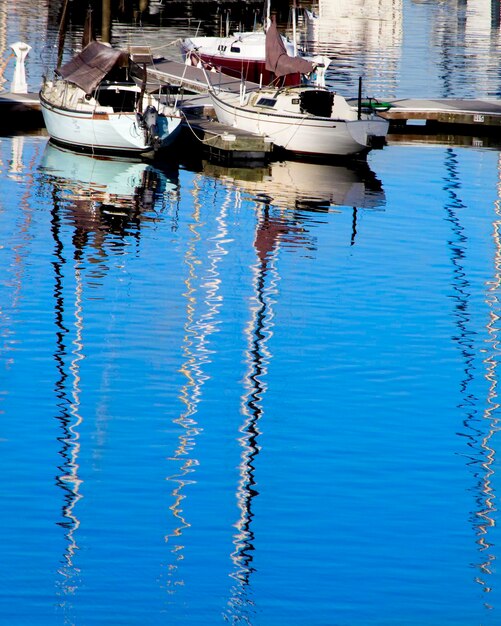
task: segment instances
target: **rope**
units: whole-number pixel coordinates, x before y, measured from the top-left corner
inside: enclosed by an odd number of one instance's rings
[[[157,50],[159,50],[170,47],[170,46],[179,44],[182,40],[183,39],[178,38],[178,39],[163,45],[155,47],[150,47],[150,48],[152,51]]]
[[[203,144],[207,144],[212,141],[213,141],[219,137],[219,138],[223,138],[225,134],[226,133],[216,133],[211,137],[205,140],[200,138],[192,127],[184,111],[180,111],[181,114],[190,130],[199,142]]]

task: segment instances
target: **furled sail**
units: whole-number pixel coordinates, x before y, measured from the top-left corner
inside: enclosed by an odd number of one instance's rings
[[[277,30],[275,18],[273,17],[270,25],[266,33],[265,51],[266,65],[267,70],[275,73],[277,77],[295,73],[307,74],[313,71],[314,67],[313,63],[301,57],[292,57],[288,55],[284,44]]]

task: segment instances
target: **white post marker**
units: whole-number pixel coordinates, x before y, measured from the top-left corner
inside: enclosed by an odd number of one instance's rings
[[[22,42],[16,42],[10,46],[13,50],[16,56],[16,63],[13,78],[11,85],[11,93],[26,94],[28,93],[25,70],[25,59],[32,47],[27,44]]]

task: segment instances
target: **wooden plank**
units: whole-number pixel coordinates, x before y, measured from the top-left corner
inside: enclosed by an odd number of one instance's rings
[[[385,118],[396,122],[411,122],[415,120],[423,120],[427,122],[435,122],[440,124],[464,126],[476,126],[488,129],[495,129],[501,127],[501,102],[492,100],[471,100],[443,99],[423,100],[410,99],[392,101],[392,106],[388,111],[379,113]]]
[[[185,115],[183,126],[185,137],[193,139],[192,144],[198,145],[201,151],[207,151],[212,154],[228,160],[265,160],[272,151],[273,143],[267,138],[221,124],[213,119]]]

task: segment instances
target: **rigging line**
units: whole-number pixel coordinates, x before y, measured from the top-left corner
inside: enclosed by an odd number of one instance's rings
[[[199,142],[203,144],[208,144],[218,138],[223,138],[225,133],[217,133],[215,134],[211,137],[207,139],[202,139],[198,136],[193,128],[190,123],[184,111],[180,111],[181,114],[190,130]]]
[[[150,47],[151,50],[159,50],[170,47],[171,46],[177,44],[177,45],[182,42],[182,39],[181,38],[177,38],[177,39],[173,41],[166,44],[160,46]]]

